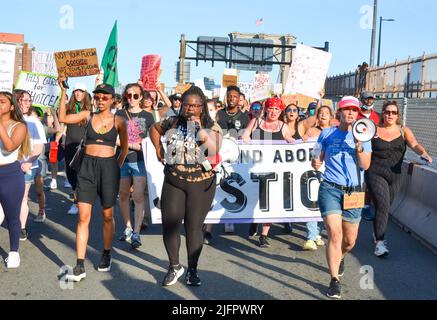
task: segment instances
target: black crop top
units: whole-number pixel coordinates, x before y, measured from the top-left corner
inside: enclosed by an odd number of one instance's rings
[[[92,125],[92,117],[91,117],[89,125],[87,126],[86,137],[86,145],[103,145],[113,147],[115,147],[118,133],[115,127],[115,114],[114,116],[114,120],[113,127],[107,132],[103,134],[100,134],[95,131]]]

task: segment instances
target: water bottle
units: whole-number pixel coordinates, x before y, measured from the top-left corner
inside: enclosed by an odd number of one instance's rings
[[[49,160],[50,163],[57,163],[58,153],[58,142],[54,141],[50,142]]]
[[[319,143],[317,142],[314,146],[314,147],[311,152],[311,155],[313,159],[317,159],[320,158],[321,153],[322,151],[322,147],[321,143]]]

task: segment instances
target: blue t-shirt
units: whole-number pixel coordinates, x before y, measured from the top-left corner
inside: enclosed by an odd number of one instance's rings
[[[325,164],[325,170],[322,176],[323,180],[345,186],[358,186],[357,162],[356,155],[356,147],[352,131],[343,131],[336,127],[331,127],[333,128],[324,129],[319,136],[318,141],[321,145],[321,149],[325,152],[324,160]],[[362,143],[363,152],[372,152],[371,141]],[[364,170],[361,169],[361,184],[364,180]]]

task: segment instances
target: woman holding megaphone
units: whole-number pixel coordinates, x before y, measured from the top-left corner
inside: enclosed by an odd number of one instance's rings
[[[322,130],[317,142],[320,150],[320,154],[313,154],[312,166],[318,171],[324,161],[326,169],[322,175],[322,181],[320,185],[318,198],[320,210],[328,235],[327,258],[331,280],[327,294],[328,297],[337,299],[341,298],[341,289],[339,278],[344,273],[344,257],[354,246],[357,238],[362,208],[364,204],[364,196],[362,192],[363,170],[369,169],[371,158],[371,142],[359,142],[353,137],[352,127],[360,111],[360,102],[353,96],[344,96],[338,104],[340,119],[340,126]]]
[[[409,128],[400,126],[400,113],[396,101],[387,101],[382,108],[382,120],[372,141],[372,147],[373,151],[372,156],[371,165],[369,169],[366,173],[366,183],[376,208],[374,224],[374,233],[375,249],[374,254],[379,257],[385,257],[389,252],[384,237],[387,225],[390,207],[394,199],[400,188],[402,164],[407,145],[417,154],[430,163],[432,159],[426,151],[417,141],[413,133]]]

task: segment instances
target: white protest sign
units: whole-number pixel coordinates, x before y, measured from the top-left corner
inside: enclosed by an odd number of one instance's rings
[[[298,44],[294,52],[292,62],[284,92],[285,94],[294,93],[299,93],[313,98],[320,99],[319,91],[323,89],[332,56],[330,53],[303,45]]]
[[[194,85],[198,87],[203,91],[207,90],[205,88],[204,79],[202,78],[203,79],[198,79],[194,81]]]
[[[12,45],[0,44],[0,91],[7,91],[12,92],[13,88],[14,76],[16,45]]]
[[[56,76],[58,75],[57,70],[54,54],[52,52],[48,52],[32,51],[32,72],[37,73],[49,75]]]
[[[283,88],[282,83],[276,83],[274,84],[273,85],[273,93],[278,96],[282,95]]]
[[[32,105],[37,106],[42,108],[51,107],[55,107],[58,105],[61,92],[61,90],[58,84],[57,79],[55,76],[34,73],[21,71],[19,77],[17,81],[16,88],[28,91],[30,93],[32,101]]]
[[[251,95],[251,102],[256,101],[258,101],[266,99],[270,97],[270,78],[269,74],[259,73],[261,74],[256,74],[253,81]]]
[[[252,89],[252,86],[253,84],[249,82],[238,82],[237,85],[240,89],[241,92],[244,93],[245,96],[247,101],[251,101],[251,97],[250,97]]]
[[[240,157],[237,163],[226,163],[227,178],[223,178],[223,172],[217,175],[217,187],[212,209],[206,217],[205,223],[243,223],[256,222],[260,223],[277,222],[294,222],[321,221],[320,212],[318,206],[318,191],[321,172],[315,170],[311,167],[310,152],[314,146],[314,142],[308,143],[286,144],[262,144],[253,140],[251,144],[240,144]],[[143,143],[143,150],[147,168],[149,199],[153,223],[161,223],[160,198],[164,177],[162,164],[157,160],[154,147],[149,138],[146,138]]]

